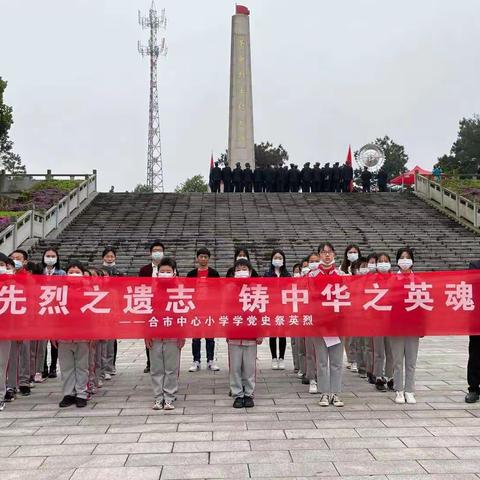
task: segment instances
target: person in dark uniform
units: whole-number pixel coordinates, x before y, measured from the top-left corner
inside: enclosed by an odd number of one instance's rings
[[[465,403],[476,403],[480,398],[480,336],[469,336],[469,355],[467,369],[468,392],[465,397]],[[480,270],[480,260],[470,262],[469,269],[474,270]]]
[[[264,184],[265,192],[272,192],[273,190],[274,178],[274,167],[275,166],[271,165],[265,168],[264,173]]]
[[[222,170],[222,179],[224,186],[224,193],[228,193],[233,191],[232,184],[232,171],[229,165],[227,164]]]
[[[312,174],[309,161],[308,163],[305,163],[303,168],[301,172],[301,178],[302,192],[307,193],[311,192]]]
[[[387,192],[388,175],[386,171],[383,166],[382,166],[380,170],[378,171],[377,178],[379,190],[381,192]]]
[[[243,182],[244,188],[246,193],[251,193],[253,188],[254,176],[253,171],[252,171],[249,163],[245,163],[245,168],[243,172]]]
[[[275,180],[276,178],[276,183],[275,188],[276,192],[282,192],[283,190],[283,170],[282,166],[277,165],[276,170],[276,175]]]
[[[219,166],[219,162],[215,162],[215,165],[213,169],[211,169],[210,176],[210,181],[211,191],[214,193],[220,193],[220,186],[222,178],[222,172]]]
[[[332,169],[331,192],[340,192],[340,179],[341,179],[340,175],[340,171],[339,162],[337,162],[333,165]]]
[[[291,164],[291,168],[289,174],[289,179],[290,191],[295,193],[299,191],[301,179],[301,173],[298,169],[297,165]]]
[[[243,192],[243,172],[241,168],[241,165],[238,161],[236,164],[236,168],[233,170],[232,175],[232,179],[235,193],[239,193]]]
[[[289,172],[288,165],[286,165],[282,168],[283,188],[282,192],[289,192]]]
[[[263,191],[264,175],[263,168],[257,165],[256,166],[254,170],[254,190],[257,194],[258,193]]]
[[[326,163],[323,169],[323,182],[322,191],[325,192],[330,192],[331,174],[332,176],[331,168],[329,163]]]
[[[320,163],[318,161],[317,164],[316,162],[312,171],[312,192],[313,192],[317,193],[321,191],[322,181],[322,171],[320,167]]]
[[[372,175],[369,171],[367,167],[366,165],[361,175],[361,178],[363,190],[364,193],[370,193],[371,191],[371,181]]]
[[[350,192],[351,190],[351,183],[353,179],[353,168],[352,166],[345,163],[342,168],[341,172],[342,172],[341,178],[342,186],[342,191],[345,192]]]

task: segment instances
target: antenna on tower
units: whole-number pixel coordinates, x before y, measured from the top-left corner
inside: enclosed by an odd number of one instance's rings
[[[168,48],[164,37],[158,38],[158,29],[166,29],[167,21],[164,8],[159,17],[153,0],[148,16],[143,16],[138,10],[138,21],[142,29],[150,29],[150,37],[147,45],[143,45],[139,40],[138,45],[138,50],[141,55],[150,57],[150,83],[149,106],[148,146],[147,163],[147,186],[154,192],[164,192],[163,173],[163,165],[161,147],[158,95],[157,76],[157,67],[158,57],[167,55]]]

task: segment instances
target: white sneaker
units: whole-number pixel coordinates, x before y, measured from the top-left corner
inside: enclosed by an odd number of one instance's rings
[[[102,379],[98,379],[97,383],[97,387],[100,388],[102,388],[104,384],[103,380]]]
[[[196,372],[200,370],[200,362],[198,362],[194,361],[189,369],[189,372]]]
[[[113,378],[112,377],[111,374],[107,373],[105,373],[104,380],[109,381]]]
[[[317,394],[318,392],[317,382],[314,380],[310,380],[309,389],[309,393],[312,394]]]
[[[349,362],[347,362],[345,366],[346,366],[347,369],[351,369],[352,364]]]
[[[395,403],[399,404],[403,404],[405,403],[405,399],[404,392],[398,391],[396,393]]]
[[[285,363],[284,359],[279,359],[278,362],[278,369],[281,370],[285,370]]]
[[[162,410],[164,408],[163,403],[164,402],[160,400],[156,400],[153,407],[151,408],[154,410]]]
[[[328,407],[330,404],[330,400],[328,395],[326,394],[322,394],[319,403],[319,405],[323,407]]]
[[[272,370],[278,370],[279,366],[278,361],[277,359],[272,359]]]
[[[337,394],[333,394],[331,398],[331,403],[336,407],[343,407],[344,405],[344,403],[341,399]]]
[[[0,401],[0,411],[3,411],[5,407],[5,403],[4,401]]]
[[[207,368],[212,371],[219,371],[220,369],[213,360],[207,362]]]
[[[405,392],[404,396],[407,404],[415,404],[417,403],[415,398],[414,393],[409,392]]]
[[[112,376],[115,376],[117,373],[116,368],[114,367],[111,373]]]
[[[351,372],[356,373],[358,373],[358,366],[356,362],[353,362],[351,365]]]
[[[296,374],[298,378],[302,378],[304,374],[300,369]]]
[[[43,383],[44,381],[43,377],[42,379],[42,374],[37,372],[34,377],[34,383]]]
[[[170,411],[175,409],[175,405],[174,407],[173,403],[167,402],[165,402],[163,409],[167,411]]]

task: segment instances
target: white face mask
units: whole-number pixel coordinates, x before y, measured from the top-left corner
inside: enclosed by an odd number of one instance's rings
[[[7,274],[7,267],[5,266],[0,266],[0,275]]]
[[[410,269],[413,265],[413,261],[410,259],[399,259],[398,261],[398,265],[401,270],[406,270]]]
[[[15,273],[15,271],[14,270],[10,270],[6,269],[8,270],[5,272],[7,275],[14,275]]]
[[[162,260],[164,256],[164,253],[159,251],[155,251],[157,252],[152,252],[151,257],[153,261],[157,261],[158,262]]]
[[[15,269],[17,269],[17,270],[22,268],[23,267],[23,263],[22,262],[18,260],[14,260]]]
[[[272,265],[276,268],[280,268],[282,267],[284,263],[283,264],[283,259],[273,259],[272,261]]]
[[[296,272],[298,273],[294,273],[293,277],[296,278],[300,278],[302,275],[303,274]]]
[[[372,273],[377,271],[377,264],[375,263],[369,263],[368,266],[369,271],[372,272]]]
[[[320,267],[320,262],[311,262],[310,264],[309,262],[308,269],[310,270],[314,270],[318,269],[319,265]]]
[[[245,256],[238,256],[236,260],[240,260],[244,259],[242,260],[247,260],[248,262],[248,258]]]
[[[54,266],[57,262],[57,257],[45,257],[44,259],[44,263],[48,266]]]
[[[363,267],[358,270],[358,273],[361,275],[365,275],[369,273],[370,271],[371,270],[367,267]]]
[[[303,267],[301,273],[301,275],[306,275],[310,272],[310,268],[308,267]]]
[[[320,265],[327,267],[331,266],[335,264],[335,259],[334,259],[329,262],[325,262],[327,261],[320,260]]]
[[[84,275],[81,273],[69,273],[66,275],[70,276],[75,277],[81,277]]]
[[[114,266],[115,266],[116,262],[115,264],[115,261],[109,262],[104,261],[103,266],[109,267]]]
[[[391,269],[391,263],[387,262],[378,262],[377,265],[377,270],[382,273],[385,273],[390,271]]]
[[[239,271],[235,271],[235,278],[249,278],[250,276],[250,272],[247,270],[241,270]]]
[[[172,272],[159,272],[158,275],[159,278],[172,278],[174,277],[174,273]]]
[[[347,256],[348,260],[353,263],[353,262],[357,261],[359,257],[358,253],[348,253]]]

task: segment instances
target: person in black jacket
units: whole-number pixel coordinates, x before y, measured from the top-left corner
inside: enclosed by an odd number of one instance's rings
[[[214,193],[220,193],[220,188],[222,177],[222,172],[219,166],[219,162],[215,162],[215,165],[213,169],[211,169],[210,176],[210,183],[211,191]]]
[[[244,191],[247,193],[251,193],[253,188],[254,176],[253,172],[249,163],[245,163],[245,168],[243,172],[243,179]]]
[[[332,172],[331,186],[330,191],[333,192],[340,192],[340,171],[339,162],[337,162],[333,165]]]
[[[264,277],[289,277],[291,276],[286,267],[286,260],[284,252],[280,249],[274,249],[271,255],[270,267],[269,270],[264,273]],[[272,370],[285,370],[285,362],[284,362],[286,346],[286,337],[279,337],[279,351],[277,356],[277,337],[270,337],[270,349],[272,357]]]
[[[238,161],[236,164],[236,168],[233,170],[232,175],[232,179],[235,193],[239,193],[243,192],[243,172],[241,166],[241,165]]]
[[[341,172],[342,192],[350,192],[351,190],[351,183],[353,179],[353,170],[352,166],[345,163],[342,168]]]
[[[371,191],[371,181],[372,175],[369,171],[367,166],[365,166],[363,171],[361,175],[362,186],[364,194],[365,193],[370,193]]]
[[[234,265],[237,260],[245,259],[249,261],[250,263],[250,256],[247,248],[242,246],[240,246],[235,248],[234,255],[234,259],[233,264],[234,262]],[[235,269],[233,265],[227,272],[226,275],[227,278],[233,278],[235,274]],[[252,272],[251,277],[259,277],[259,276],[258,272],[254,269],[252,267]]]
[[[276,167],[275,184],[275,191],[278,192],[282,192],[283,190],[283,169],[281,165],[277,165]]]
[[[254,191],[257,193],[264,192],[263,188],[264,176],[263,168],[260,166],[256,165],[255,169],[254,170]]]
[[[300,171],[298,169],[297,165],[291,164],[291,168],[289,172],[289,178],[290,192],[298,192],[300,187],[301,175]]]
[[[289,170],[288,165],[285,165],[282,169],[283,188],[282,191],[285,192],[289,192]]]
[[[219,278],[220,276],[218,272],[209,266],[211,254],[207,248],[203,247],[197,250],[196,255],[198,267],[188,273],[186,278]],[[197,338],[192,340],[192,348],[193,362],[188,372],[198,372],[201,368],[201,339]],[[214,360],[215,339],[211,338],[206,338],[207,369],[214,371],[218,371],[219,369]]]
[[[308,162],[306,163],[305,163],[303,168],[301,172],[301,178],[302,192],[307,193],[311,192],[312,174],[312,170],[310,167],[310,163]]]
[[[274,171],[274,165],[270,165],[265,168],[264,173],[264,186],[265,192],[271,192],[273,191],[274,179],[275,172]]]
[[[329,163],[326,163],[322,170],[323,170],[323,180],[322,191],[325,192],[330,192],[331,177],[332,175],[331,168]]]
[[[475,403],[479,401],[480,397],[480,336],[469,336],[469,355],[467,369],[468,392],[465,397],[465,403]],[[480,270],[480,260],[469,263],[469,270]]]
[[[316,162],[312,171],[312,192],[316,193],[321,192],[322,182],[322,171],[320,167],[320,163]]]
[[[377,178],[379,190],[381,192],[387,192],[388,175],[386,171],[383,166],[382,166],[380,170],[378,171]]]
[[[222,179],[224,186],[224,193],[228,193],[233,191],[232,184],[232,171],[229,165],[227,164],[222,170]]]

